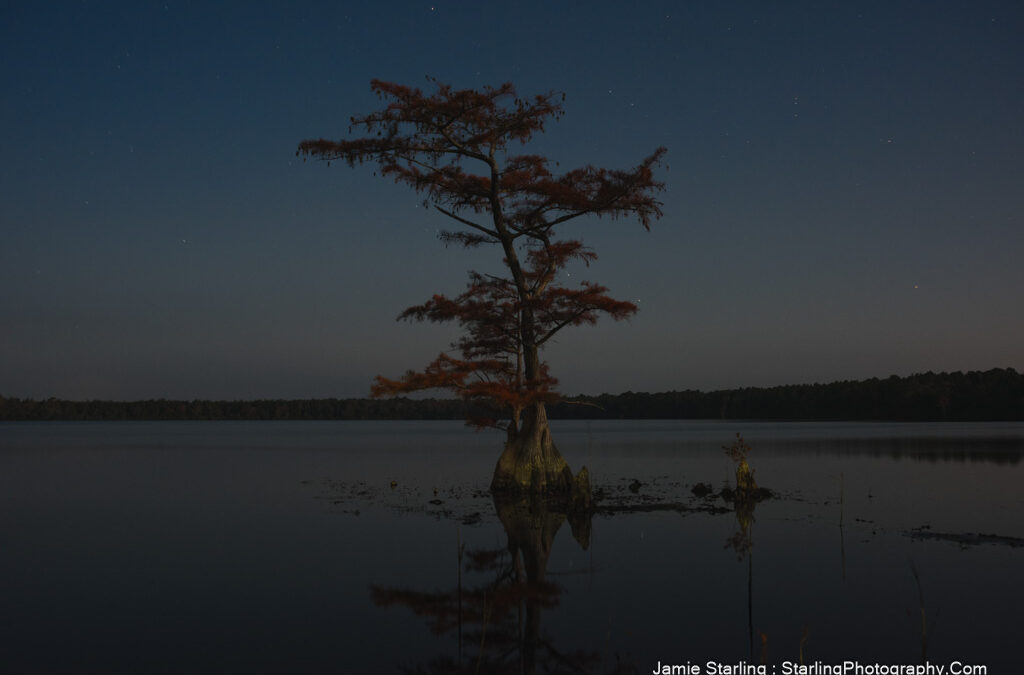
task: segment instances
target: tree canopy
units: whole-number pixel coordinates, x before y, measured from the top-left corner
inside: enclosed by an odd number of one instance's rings
[[[603,286],[587,281],[572,289],[559,281],[561,272],[572,260],[590,264],[597,255],[576,239],[557,239],[556,228],[584,216],[633,217],[646,228],[662,214],[656,194],[665,187],[653,175],[666,151],[660,147],[630,170],[613,170],[588,166],[555,174],[549,157],[518,152],[549,120],[561,118],[563,95],[552,92],[522,99],[510,83],[478,90],[458,90],[428,77],[437,90],[429,95],[417,88],[375,80],[370,85],[386,105],[376,112],[351,118],[350,134],[357,131],[362,137],[344,140],[315,139],[301,142],[297,154],[330,162],[341,159],[353,167],[368,162],[377,164],[382,174],[425,194],[425,201],[451,220],[454,228],[441,232],[441,240],[469,247],[499,245],[508,277],[470,272],[466,290],[455,298],[437,294],[424,304],[408,308],[399,318],[457,323],[465,330],[463,337],[421,371],[410,371],[398,379],[378,378],[371,392],[377,397],[433,388],[448,388],[467,400],[490,402],[493,414],[474,418],[471,423],[505,429],[516,466],[546,465],[545,478],[518,476],[517,485],[557,483],[565,488],[567,469],[552,445],[544,406],[558,399],[553,388],[556,382],[538,353],[553,336],[567,326],[595,323],[601,314],[619,320],[636,313],[636,305],[611,298]]]

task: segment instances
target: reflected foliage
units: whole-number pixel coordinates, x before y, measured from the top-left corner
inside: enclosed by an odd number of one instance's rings
[[[752,552],[753,544],[753,525],[755,520],[754,516],[757,500],[739,500],[734,503],[738,530],[726,540],[726,547],[733,549],[736,553],[738,561],[742,561]]]
[[[604,664],[601,654],[589,651],[561,649],[541,628],[542,612],[560,605],[563,588],[547,580],[547,566],[556,536],[568,516],[559,507],[541,498],[507,499],[495,498],[495,509],[507,536],[507,546],[502,549],[458,549],[458,581],[455,589],[429,592],[399,587],[370,586],[374,603],[382,608],[404,607],[423,618],[433,633],[453,639],[452,650],[425,663],[404,667],[402,672],[438,675],[478,673],[514,674],[551,673],[639,673],[635,667],[622,663]],[[585,527],[578,522],[573,528],[589,534],[589,521]]]
[[[761,500],[756,493],[738,491],[734,493],[733,501],[737,523],[739,528],[733,535],[726,540],[726,547],[731,548],[736,552],[738,562],[747,559],[747,621],[749,657],[752,663],[755,656],[755,640],[753,602],[753,548],[754,544],[753,535],[754,513],[757,503]],[[767,652],[767,638],[762,633],[762,655],[761,662],[764,663]]]

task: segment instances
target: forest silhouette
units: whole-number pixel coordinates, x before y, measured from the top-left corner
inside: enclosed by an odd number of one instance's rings
[[[1024,375],[1009,368],[981,371],[917,374],[909,376],[816,384],[722,390],[707,392],[690,390],[655,393],[635,392],[568,397],[548,406],[551,419],[705,419],[935,421],[1024,421]],[[0,421],[103,420],[462,420],[487,411],[473,409],[474,403],[456,399],[395,399],[344,398],[277,400],[206,400],[78,401],[55,399],[36,400],[0,396]]]

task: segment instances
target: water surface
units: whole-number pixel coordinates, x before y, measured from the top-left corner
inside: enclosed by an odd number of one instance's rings
[[[679,502],[684,510],[595,515],[588,528],[559,514],[498,513],[486,490],[501,438],[447,422],[324,422],[10,423],[0,426],[0,673],[248,672],[458,672],[544,672],[652,672],[657,663],[750,662],[780,666],[783,661],[891,663],[985,664],[991,673],[1016,672],[1017,642],[1024,623],[1024,547],[1024,494],[1021,490],[1024,424],[920,424],[609,421],[555,423],[555,441],[574,469],[584,463],[610,500]],[[754,448],[750,457],[758,482],[780,495],[741,514],[690,493],[698,481],[722,488],[733,470],[722,449],[739,431]],[[518,583],[510,545],[517,552],[525,585]]]

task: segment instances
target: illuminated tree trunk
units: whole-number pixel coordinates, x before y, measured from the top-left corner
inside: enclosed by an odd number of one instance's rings
[[[536,403],[522,412],[520,428],[511,434],[497,463],[490,490],[497,493],[518,492],[527,492],[568,495],[572,487],[572,473],[568,465],[559,453],[552,440],[544,404]]]
[[[573,484],[572,471],[553,443],[544,402],[536,401],[525,408],[519,416],[518,424],[513,420],[507,442],[498,460],[492,481],[491,490],[498,493],[520,493],[524,492],[569,495]],[[524,374],[527,382],[538,379],[541,371],[538,347],[534,344],[524,344]],[[523,319],[524,328],[532,330],[532,315]],[[523,314],[531,314],[527,309]]]

